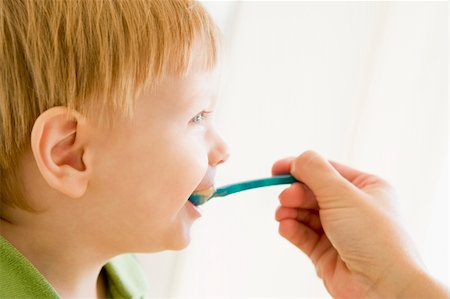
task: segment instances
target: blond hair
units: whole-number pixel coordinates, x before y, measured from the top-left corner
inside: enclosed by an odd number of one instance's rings
[[[198,2],[183,0],[77,1],[45,0],[0,0],[0,204],[34,210],[26,203],[23,189],[19,183],[18,171],[21,157],[29,146],[31,129],[38,116],[47,109],[57,106],[65,106],[86,115],[96,109],[101,111],[100,116],[132,116],[135,97],[142,88],[154,85],[166,75],[183,76],[189,69],[193,44],[197,39],[205,50],[204,68],[211,68],[216,64],[217,52],[218,30],[203,7]]]

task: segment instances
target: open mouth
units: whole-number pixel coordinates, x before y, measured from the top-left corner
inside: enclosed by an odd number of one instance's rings
[[[214,184],[215,172],[215,168],[211,167],[209,167],[206,172],[205,176],[197,187],[193,192],[189,198],[189,201],[196,207],[205,203],[212,195],[215,191]]]
[[[193,192],[194,193],[200,193],[209,190],[213,185],[214,187],[214,182],[215,178],[216,168],[212,167],[208,167],[204,177],[200,183]]]
[[[216,190],[213,185],[208,189],[204,190],[200,192],[193,193],[189,198],[189,200],[193,205],[197,206],[202,205],[208,201],[213,197],[216,192]]]

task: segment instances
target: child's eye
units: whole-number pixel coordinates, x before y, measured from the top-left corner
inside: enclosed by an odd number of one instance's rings
[[[194,124],[199,124],[209,116],[212,112],[213,111],[203,111],[201,112],[192,118],[191,122]]]

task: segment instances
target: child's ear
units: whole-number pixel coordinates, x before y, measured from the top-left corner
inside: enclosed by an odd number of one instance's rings
[[[79,127],[85,123],[85,118],[80,114],[75,111],[62,107],[55,107],[47,110],[38,117],[34,124],[31,135],[31,146],[34,157],[38,167],[43,177],[51,187],[64,194],[73,198],[81,197],[86,191],[89,178],[90,168],[85,164],[86,152],[86,143]]]

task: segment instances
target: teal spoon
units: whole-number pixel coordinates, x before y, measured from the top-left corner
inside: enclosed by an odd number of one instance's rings
[[[198,192],[194,193],[189,197],[189,201],[193,203],[196,206],[202,205],[211,199],[215,197],[221,197],[225,196],[245,190],[263,187],[275,185],[287,184],[291,184],[299,181],[290,175],[279,175],[281,176],[276,176],[248,181],[232,184],[217,188],[217,189],[213,186],[205,190]]]

